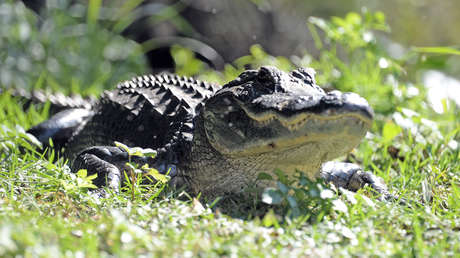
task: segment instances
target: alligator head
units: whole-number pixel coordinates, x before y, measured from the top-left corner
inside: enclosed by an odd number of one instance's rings
[[[370,127],[372,122],[373,112],[366,100],[354,93],[342,93],[338,91],[326,92],[316,85],[314,78],[314,70],[301,68],[288,73],[281,71],[274,67],[262,67],[257,70],[249,70],[244,72],[236,79],[227,84],[207,101],[201,113],[203,131],[210,146],[230,164],[228,169],[246,170],[239,173],[253,175],[262,171],[271,173],[275,167],[289,173],[298,169],[305,172],[312,178],[316,176],[322,163],[347,153],[359,143]],[[229,177],[236,174],[231,170]]]

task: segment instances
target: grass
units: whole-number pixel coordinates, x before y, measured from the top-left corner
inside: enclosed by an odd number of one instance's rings
[[[315,58],[308,55],[290,58],[270,56],[257,46],[251,47],[251,54],[235,61],[220,72],[210,71],[187,50],[177,46],[173,50],[178,72],[220,82],[234,78],[247,63],[253,66],[271,64],[287,70],[295,66],[311,66],[320,71],[317,78],[320,85],[357,92],[369,100],[376,112],[373,128],[356,150],[342,159],[358,163],[383,178],[391,191],[409,201],[409,205],[380,201],[366,189],[355,194],[344,191],[340,194],[300,178],[291,182],[277,176],[279,204],[269,207],[267,212],[257,212],[262,202],[255,200],[246,211],[229,216],[214,205],[199,202],[186,194],[172,193],[161,186],[147,186],[137,182],[128,190],[102,198],[95,197],[89,189],[90,178],[84,174],[72,174],[62,160],[55,161],[56,154],[39,154],[22,128],[27,128],[48,117],[48,104],[24,108],[23,102],[4,93],[0,97],[0,256],[50,257],[65,256],[73,257],[126,256],[323,256],[437,256],[460,256],[460,153],[458,145],[460,126],[458,110],[453,103],[445,102],[445,111],[441,114],[434,112],[428,103],[424,86],[404,71],[419,71],[431,58],[423,58],[417,53],[409,53],[405,59],[394,60],[385,53],[376,40],[364,40],[367,33],[386,28],[382,14],[353,14],[328,21],[311,19],[309,29],[318,35],[316,44],[322,54]],[[31,58],[30,70],[21,72],[21,67],[2,65],[1,69],[12,73],[10,81],[2,81],[2,87],[21,85],[21,81],[44,87],[70,85],[73,92],[100,92],[102,88],[111,86],[113,80],[143,72],[139,52],[122,50],[130,54],[123,56],[117,55],[117,70],[109,69],[102,74],[88,67],[73,74],[75,67],[62,65],[63,73],[45,72],[41,62]],[[1,45],[4,61],[32,43],[39,42],[44,47],[54,48],[44,59],[51,58],[56,51],[66,51],[64,39],[56,41],[57,46],[44,42],[32,28],[30,38],[17,45]],[[78,51],[71,45],[78,62],[104,68],[106,59]],[[111,32],[97,25],[97,2],[94,1],[89,21],[94,34],[103,29],[108,38],[114,37]],[[65,21],[66,26],[73,23],[64,16],[62,9],[56,8],[52,21]],[[97,40],[89,45],[103,50],[106,44]],[[137,45],[119,38],[119,43],[137,49]],[[299,196],[292,193],[303,188],[308,194]],[[348,33],[346,38],[337,36],[344,27]],[[3,39],[15,40],[14,35],[2,34]],[[75,36],[84,42],[94,37]],[[15,28],[16,21],[9,20],[8,26]],[[411,94],[410,87],[416,87],[418,94]],[[57,63],[67,64],[65,60],[56,59]],[[382,69],[382,59],[388,64]]]

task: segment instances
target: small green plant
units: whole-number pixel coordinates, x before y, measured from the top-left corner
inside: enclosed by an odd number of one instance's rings
[[[145,164],[139,167],[139,164],[132,161],[132,157],[149,158],[154,158],[157,154],[157,152],[149,148],[145,148],[135,147],[131,148],[120,142],[115,142],[116,146],[125,150],[128,154],[128,162],[124,165],[126,165],[126,169],[124,172],[125,178],[128,179],[126,183],[127,188],[131,194],[131,199],[134,200],[136,195],[142,192],[141,184],[143,183],[145,179],[149,181],[154,184],[152,188],[157,189],[159,186],[162,190],[165,187],[169,179],[169,176],[161,174],[157,169],[149,167],[149,165]],[[168,172],[165,174],[169,174],[169,170]]]
[[[302,171],[297,171],[295,175],[291,178],[280,170],[274,170],[275,179],[272,175],[265,173],[260,173],[257,180],[274,180],[276,183],[276,187],[270,187],[265,189],[262,195],[262,202],[273,205],[280,205],[286,208],[288,215],[295,218],[303,216],[305,220],[312,218],[311,221],[321,221],[324,216],[330,213],[334,205],[337,200],[336,193],[329,189],[321,180],[311,181]]]
[[[97,174],[88,175],[86,169],[80,169],[76,174],[76,180],[72,181],[61,179],[61,183],[63,187],[66,192],[74,192],[78,189],[84,188],[91,189],[95,189],[98,187],[93,184],[93,180],[97,178]]]

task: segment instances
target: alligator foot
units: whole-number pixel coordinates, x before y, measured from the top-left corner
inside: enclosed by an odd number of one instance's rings
[[[174,176],[175,172],[175,166],[171,170],[172,166],[166,166],[160,163],[154,158],[149,157],[129,156],[127,152],[121,148],[112,146],[95,146],[83,150],[76,158],[72,164],[71,171],[76,172],[81,169],[87,169],[88,174],[96,174],[99,176],[92,182],[97,186],[106,186],[116,192],[118,192],[123,183],[124,171],[128,171],[130,170],[126,165],[127,161],[136,164],[140,167],[145,164],[147,164],[151,167],[155,168],[161,172],[170,170],[170,176]]]
[[[341,187],[348,190],[356,191],[368,184],[376,193],[380,195],[379,199],[388,201],[393,200],[397,200],[398,198],[389,193],[386,186],[381,178],[376,176],[370,172],[363,171],[360,166],[351,163],[337,162],[327,162],[322,165],[320,175],[325,181],[333,183],[337,188]]]

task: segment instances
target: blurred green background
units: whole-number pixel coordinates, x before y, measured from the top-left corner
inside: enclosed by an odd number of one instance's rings
[[[460,14],[460,1],[410,0],[369,1],[357,0],[332,1],[316,0],[307,1],[295,0],[184,0],[180,1],[166,0],[151,1],[129,0],[104,1],[100,0],[84,1],[57,0],[25,1],[15,1],[5,0],[0,5],[0,82],[3,87],[45,87],[54,90],[95,94],[105,88],[110,88],[120,80],[129,78],[136,74],[167,69],[174,71],[178,60],[169,54],[175,45],[190,49],[211,68],[223,69],[225,65],[251,53],[251,46],[258,43],[268,55],[285,57],[291,60],[293,56],[319,58],[321,51],[307,24],[314,17],[329,19],[334,16],[343,17],[350,12],[361,14],[383,12],[382,27],[365,35],[369,41],[373,41],[394,60],[403,65],[405,74],[411,81],[424,83],[425,70],[435,69],[457,78],[460,73],[460,60],[458,51],[460,35],[457,31],[458,18]],[[342,40],[336,54],[347,62],[343,49],[348,49],[348,42]],[[415,52],[413,47],[440,47],[447,47],[451,49],[419,49]],[[324,38],[324,30],[320,29],[318,37]]]

